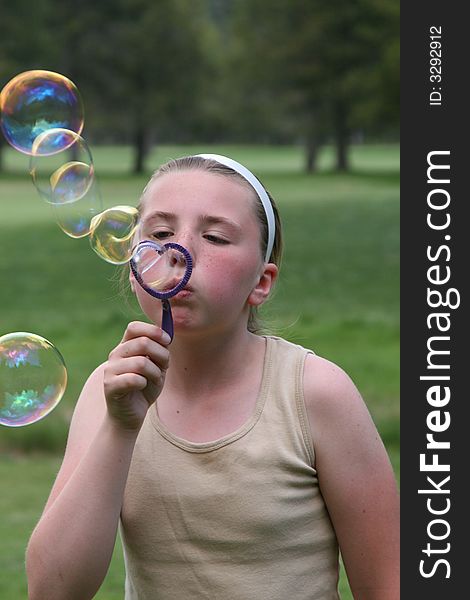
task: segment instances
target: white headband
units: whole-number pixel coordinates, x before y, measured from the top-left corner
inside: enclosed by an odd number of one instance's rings
[[[264,208],[268,226],[268,239],[265,258],[265,262],[269,262],[273,247],[275,234],[275,221],[274,214],[271,202],[263,186],[251,171],[238,162],[225,156],[216,154],[199,154],[195,156],[213,160],[230,168],[242,176],[252,187],[256,192]]]

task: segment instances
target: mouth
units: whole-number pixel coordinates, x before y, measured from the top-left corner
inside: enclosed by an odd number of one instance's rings
[[[177,279],[173,280],[175,281],[171,281],[165,285],[166,286],[160,290],[163,292],[169,292],[175,288],[179,285],[181,280]],[[184,290],[193,291],[192,287],[188,285],[186,285],[179,291],[186,291]]]
[[[173,298],[184,298],[188,296],[193,293],[193,288],[190,286],[186,286],[178,292]]]
[[[171,298],[171,301],[175,301],[188,299],[192,295],[192,291],[188,289],[184,288],[185,289],[180,290],[176,295]]]

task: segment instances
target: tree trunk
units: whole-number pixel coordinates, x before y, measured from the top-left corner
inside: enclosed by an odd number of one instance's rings
[[[342,103],[338,103],[335,112],[335,134],[336,156],[336,171],[345,171],[349,170],[348,150],[349,140],[349,134],[346,122],[346,109]]]
[[[134,148],[135,152],[133,174],[143,174],[145,167],[145,163],[149,150],[149,142],[150,138],[148,130],[143,123],[138,123],[136,126],[134,141]]]
[[[69,151],[69,155],[70,161],[79,161],[80,157],[82,160],[86,157],[80,156],[80,152],[79,143],[75,142],[70,148]]]
[[[314,173],[317,169],[317,161],[318,149],[319,145],[316,140],[315,136],[309,136],[306,141],[306,162],[305,164],[307,173]]]

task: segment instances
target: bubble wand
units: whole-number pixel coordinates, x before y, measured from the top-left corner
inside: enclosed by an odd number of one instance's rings
[[[154,241],[144,240],[137,245],[130,260],[130,267],[137,282],[150,295],[162,301],[162,328],[173,340],[174,332],[173,321],[169,299],[173,297],[186,286],[192,273],[193,261],[191,256],[187,249],[180,245],[172,242],[161,245]]]

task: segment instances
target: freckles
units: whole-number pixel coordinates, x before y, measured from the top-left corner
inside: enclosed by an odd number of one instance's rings
[[[212,292],[214,301],[218,300],[225,302],[228,300],[237,301],[237,298],[245,300],[245,296],[251,289],[253,277],[252,273],[248,272],[245,265],[241,261],[238,263],[230,263],[230,267],[220,269],[213,280],[214,284],[212,288]]]
[[[206,255],[200,257],[195,266],[195,280],[199,279],[207,293],[211,303],[227,305],[227,303],[245,301],[245,296],[251,292],[259,266],[259,261],[255,252],[240,252],[237,254],[228,254],[223,258],[219,256]]]
[[[224,260],[215,260],[209,259],[207,265],[207,271],[210,275],[211,278],[215,278],[226,277],[232,273],[238,272],[240,266],[238,261],[230,260],[222,261]]]
[[[197,264],[194,272],[197,277],[198,267],[206,285],[208,285],[211,289],[215,290],[219,288],[221,283],[224,284],[226,280],[230,277],[231,269],[227,262],[219,260],[215,260],[209,257],[207,257],[204,261]]]

